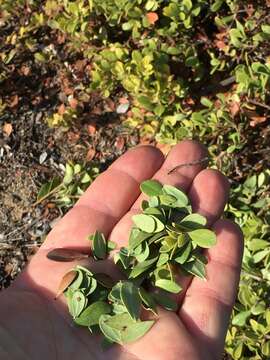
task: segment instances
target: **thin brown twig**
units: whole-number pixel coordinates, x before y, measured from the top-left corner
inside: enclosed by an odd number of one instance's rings
[[[38,200],[33,204],[32,203],[32,207],[34,207],[40,203],[51,195],[58,191],[61,187],[63,185],[62,183],[60,184],[54,188],[49,192]]]
[[[270,110],[270,106],[259,102],[255,100],[251,99],[249,99],[248,102],[254,105],[262,107],[268,110]]]
[[[203,158],[202,158],[198,160],[195,160],[191,162],[178,165],[172,169],[167,173],[169,175],[176,170],[182,167],[191,166],[204,163],[204,162],[208,162],[209,161],[209,157],[208,156]]]

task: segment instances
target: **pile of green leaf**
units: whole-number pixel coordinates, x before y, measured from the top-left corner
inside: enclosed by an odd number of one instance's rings
[[[125,280],[115,281],[108,275],[101,273],[93,273],[82,266],[78,266],[66,274],[62,280],[58,292],[65,292],[69,310],[76,324],[87,327],[92,332],[103,334],[107,342],[123,344],[137,340],[145,334],[154,324],[154,320],[141,320],[142,308],[157,315],[157,305],[171,311],[176,311],[178,307],[176,301],[171,298],[169,294],[179,294],[182,288],[177,282],[178,275],[194,275],[204,279],[206,278],[205,266],[208,260],[202,253],[202,249],[212,247],[216,242],[216,235],[210,230],[205,228],[207,219],[198,214],[192,213],[188,198],[182,191],[171,185],[162,185],[154,180],[147,180],[141,184],[141,191],[150,197],[142,202],[142,213],[133,216],[134,225],[131,230],[127,247],[122,247],[114,256],[114,262],[125,276]],[[110,251],[114,247],[112,243],[107,241],[102,233],[96,231],[90,238],[92,245],[92,255],[97,261],[106,259]]]

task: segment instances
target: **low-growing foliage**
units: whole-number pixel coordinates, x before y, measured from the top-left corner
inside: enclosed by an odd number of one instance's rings
[[[56,203],[59,207],[63,207],[67,208],[73,205],[92,182],[96,178],[99,173],[98,167],[88,167],[82,164],[78,164],[66,163],[64,175],[62,179],[58,177],[54,177],[48,182],[42,185],[37,196],[37,200],[35,204],[39,203],[48,198],[52,201]]]
[[[270,231],[270,219],[269,215],[270,203],[270,192],[269,179],[270,173],[269,170],[259,174],[258,176],[254,175],[249,178],[241,185],[236,186],[233,190],[231,203],[228,207],[227,212],[228,217],[232,215],[243,231],[245,240],[245,245],[241,277],[237,301],[234,310],[230,328],[227,334],[226,343],[226,349],[233,359],[268,359],[270,356],[269,346],[270,322],[269,314],[270,304],[269,290],[270,286],[270,247],[269,243]]]

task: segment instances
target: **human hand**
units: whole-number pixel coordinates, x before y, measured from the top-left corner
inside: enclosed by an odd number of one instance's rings
[[[220,359],[223,351],[224,341],[239,280],[243,244],[241,231],[236,225],[226,220],[219,220],[228,197],[229,187],[228,182],[222,174],[214,170],[205,170],[203,164],[181,167],[168,175],[169,170],[180,164],[193,162],[205,157],[207,153],[203,146],[193,141],[184,141],[174,147],[165,160],[158,149],[148,146],[141,146],[129,151],[113,163],[109,169],[99,176],[77,203],[54,228],[28,266],[9,289],[2,292],[0,298],[0,359],[39,359],[71,359],[112,360],[175,360]],[[45,255],[54,248],[64,247],[86,251],[90,248],[87,236],[97,230],[101,231],[120,246],[127,244],[132,215],[138,213],[141,200],[139,185],[142,181],[153,177],[163,183],[175,185],[186,191],[191,201],[193,210],[207,217],[209,226],[216,232],[218,240],[217,245],[205,252],[208,258],[207,271],[207,282],[196,278],[185,278],[181,280],[182,291],[179,297],[179,311],[174,313],[159,309],[159,318],[149,332],[136,342],[123,346],[115,345],[105,352],[101,349],[98,337],[89,334],[88,330],[73,326],[68,314],[64,299],[54,300],[59,283],[64,274],[78,263],[97,271],[102,271],[117,276],[115,267],[110,260],[96,262],[87,259],[71,263],[62,263],[50,261]]]

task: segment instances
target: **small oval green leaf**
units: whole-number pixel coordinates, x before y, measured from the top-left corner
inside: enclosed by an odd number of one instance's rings
[[[177,200],[177,206],[180,207],[184,207],[188,205],[189,201],[187,195],[179,189],[171,185],[164,185],[163,188],[163,192],[166,194],[174,196]]]
[[[206,278],[206,274],[205,265],[201,262],[197,260],[190,262],[188,262],[182,265],[182,268],[189,273],[200,278],[204,279]]]
[[[178,305],[176,301],[172,299],[168,296],[164,294],[160,293],[153,293],[153,296],[157,303],[162,306],[167,310],[176,312],[178,308]]]
[[[143,182],[142,182],[140,186],[141,191],[145,194],[149,196],[156,196],[161,194],[162,192],[162,184],[155,180],[147,180]]]
[[[181,290],[182,289],[180,285],[179,285],[173,281],[165,279],[159,279],[155,282],[155,286],[156,286],[165,290],[172,293],[179,293]]]
[[[107,339],[108,339],[113,342],[120,343],[121,343],[121,333],[118,329],[111,327],[109,321],[111,320],[112,316],[104,314],[105,315],[101,315],[99,319],[99,326],[101,331]]]
[[[216,236],[214,232],[210,230],[206,229],[197,229],[199,230],[195,230],[188,232],[189,237],[191,238],[192,242],[199,246],[203,248],[209,248],[215,245],[216,243]]]
[[[143,214],[132,215],[132,219],[137,227],[143,231],[148,233],[152,233],[154,232],[156,227],[156,223],[155,219],[151,216]]]
[[[77,290],[75,291],[74,291],[71,299],[70,306],[71,315],[75,318],[78,317],[84,308],[87,302],[87,298],[85,296],[81,291]]]
[[[95,258],[100,259],[105,259],[107,256],[107,243],[104,234],[98,231],[96,231],[93,237],[92,246],[92,251]]]
[[[97,301],[88,306],[80,315],[79,317],[75,318],[75,322],[79,325],[88,327],[94,325],[98,324],[100,316],[104,314],[109,314],[111,311],[111,306],[107,303],[103,301]]]
[[[156,303],[152,295],[144,290],[141,286],[139,289],[139,294],[143,303],[143,305],[146,309],[151,311],[156,315],[157,315],[156,308]]]
[[[194,213],[188,215],[180,221],[180,226],[184,227],[189,230],[194,230],[203,228],[206,225],[207,221],[205,217],[199,214]]]
[[[127,310],[127,311],[132,318],[132,319],[137,320],[139,319],[141,304],[141,299],[139,295],[138,287],[136,287],[133,283],[129,281],[125,281],[122,285],[120,292],[121,299]]]

